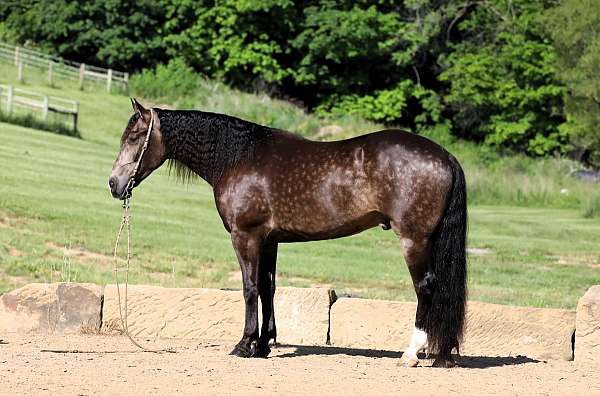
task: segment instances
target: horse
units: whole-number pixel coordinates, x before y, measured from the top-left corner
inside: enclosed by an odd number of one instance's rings
[[[452,367],[456,364],[451,352],[462,342],[467,288],[467,263],[466,256],[467,216],[465,175],[457,159],[438,144],[420,135],[400,130],[388,129],[344,140],[324,142],[309,140],[289,132],[264,126],[227,115],[207,112],[145,108],[132,97],[133,113],[121,137],[121,146],[108,182],[113,197],[123,200],[131,196],[132,190],[165,162],[183,179],[200,176],[213,188],[216,207],[225,228],[229,233],[241,269],[245,307],[245,322],[242,337],[230,354],[242,357],[267,357],[270,352],[269,342],[277,337],[273,301],[275,289],[278,244],[331,239],[352,235],[377,226],[392,230],[400,240],[417,298],[414,327],[410,343],[399,363],[407,368],[419,365],[418,353],[425,350],[435,356],[433,367]],[[262,302],[262,325],[259,333],[258,298]]]

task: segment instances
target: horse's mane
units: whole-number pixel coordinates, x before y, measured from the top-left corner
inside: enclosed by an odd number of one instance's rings
[[[168,153],[168,167],[170,173],[174,173],[177,179],[188,183],[197,176],[196,171],[201,171],[203,177],[210,182],[217,180],[225,170],[235,166],[239,162],[243,160],[249,160],[253,158],[256,145],[262,140],[272,134],[273,129],[234,117],[216,113],[196,111],[177,111],[157,109],[160,122],[160,128]]]
[[[185,184],[187,184],[199,177],[193,170],[181,162],[175,159],[168,159],[167,162],[168,174],[170,175],[174,174],[177,181],[181,181]]]

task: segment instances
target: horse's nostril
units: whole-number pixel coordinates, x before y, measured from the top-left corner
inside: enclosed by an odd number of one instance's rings
[[[114,191],[116,184],[116,182],[114,178],[110,178],[108,183],[111,190],[112,191]]]

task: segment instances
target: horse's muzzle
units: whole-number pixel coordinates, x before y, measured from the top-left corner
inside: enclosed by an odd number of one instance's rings
[[[123,200],[127,197],[128,193],[127,188],[127,184],[120,186],[120,184],[118,178],[113,176],[109,178],[109,180],[108,185],[112,195],[115,198]]]

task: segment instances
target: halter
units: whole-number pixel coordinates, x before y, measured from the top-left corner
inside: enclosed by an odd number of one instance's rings
[[[142,149],[126,187],[126,194],[124,200],[123,206],[129,206],[129,202],[132,196],[132,192],[134,185],[136,176],[144,154],[147,149],[154,123],[154,112],[152,108],[150,110],[151,115],[151,119],[148,128],[145,139]]]

